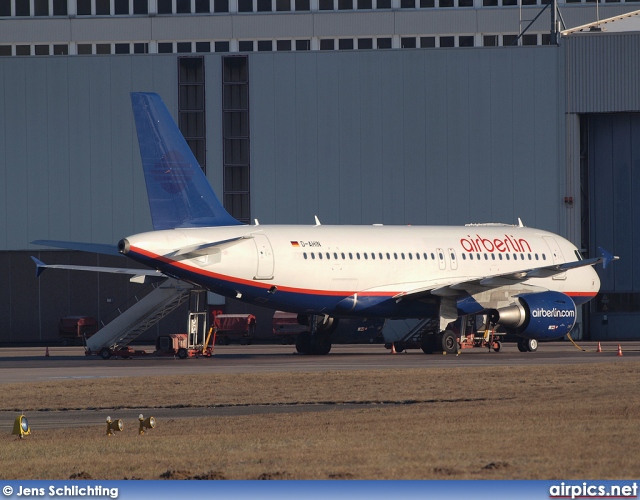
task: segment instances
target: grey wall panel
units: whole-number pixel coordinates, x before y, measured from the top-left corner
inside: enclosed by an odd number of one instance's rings
[[[276,198],[281,192],[277,184],[281,166],[276,163],[276,147],[290,147],[287,143],[279,145],[275,143],[274,116],[275,112],[274,95],[276,91],[274,80],[273,55],[269,53],[249,57],[250,93],[249,101],[250,111],[250,148],[251,173],[250,171],[251,186],[256,188],[251,189],[251,215],[264,223],[277,221],[277,208],[278,204]],[[285,85],[285,82],[277,82]]]
[[[383,161],[383,137],[386,124],[383,120],[382,109],[383,95],[383,75],[388,74],[388,68],[379,63],[376,54],[371,52],[361,57],[359,66],[360,78],[358,89],[359,93],[357,101],[360,111],[360,156],[361,160],[360,177],[360,183],[362,194],[362,222],[368,224],[383,223],[385,212],[383,181],[384,168]]]
[[[475,33],[477,28],[477,10],[471,9],[459,9],[454,17],[446,10],[423,10],[399,11],[395,13],[395,33],[400,34],[428,34],[432,33],[437,34],[441,33],[445,34],[450,33]]]
[[[574,113],[640,111],[640,33],[601,33],[597,35],[577,33],[566,38],[568,66],[568,111]]]
[[[318,114],[317,59],[315,54],[310,53],[303,55],[295,55],[295,113],[289,118],[295,122],[295,134],[291,139],[291,143],[296,152],[297,173],[296,178],[297,183],[295,192],[286,194],[298,209],[286,219],[297,223],[308,224],[313,222],[313,215],[320,214],[320,199],[332,195],[331,190],[326,188],[326,179],[323,175],[318,162],[319,150],[328,146],[318,142],[319,133],[318,126]]]
[[[90,173],[91,213],[91,241],[114,242],[112,215],[114,202],[113,184],[115,181],[115,174],[112,168],[112,157],[113,139],[111,134],[112,130],[111,95],[111,75],[109,65],[100,63],[99,58],[91,58],[90,68],[91,80],[89,88],[90,101],[88,110],[90,117],[91,136],[89,141],[90,153],[90,163],[86,166]]]
[[[27,67],[29,60],[22,58],[2,61],[5,69],[5,85],[4,89],[5,103],[5,134],[4,138],[6,149],[6,180],[7,184],[6,201],[6,229],[9,242],[8,248],[13,248],[14,241],[27,242],[30,234],[29,227],[28,208],[29,166],[27,162],[27,150],[29,146],[29,132],[27,126],[26,106],[27,98],[26,89]]]
[[[469,85],[466,103],[468,107],[469,120],[469,180],[470,202],[473,208],[466,222],[473,223],[493,221],[491,200],[487,193],[492,193],[492,179],[488,174],[491,170],[492,161],[491,128],[485,125],[492,112],[491,90],[494,85],[491,73],[484,68],[489,67],[493,51],[489,50],[478,51],[475,57],[468,58],[468,80],[474,83]],[[485,117],[484,124],[480,117]]]
[[[297,175],[298,168],[296,150],[294,140],[296,133],[295,95],[296,89],[296,82],[295,55],[291,53],[286,53],[279,57],[275,57],[271,64],[274,75],[278,75],[278,79],[282,84],[276,91],[274,78],[273,98],[272,99],[274,110],[272,123],[274,144],[287,144],[291,146],[274,149],[274,158],[278,168],[274,179],[276,187],[275,192],[275,216],[277,220],[288,219],[295,192],[298,186]]]
[[[169,16],[165,17],[161,16],[152,19],[150,39],[161,40],[187,40],[210,39],[225,39],[233,37],[233,16],[223,15],[225,16]]]
[[[121,238],[135,232],[134,218],[133,214],[135,207],[134,179],[140,172],[140,168],[134,169],[134,159],[139,156],[139,152],[125,145],[133,144],[132,138],[137,137],[131,109],[130,100],[132,66],[135,60],[130,57],[111,58],[110,67],[109,90],[110,94],[108,99],[111,118],[109,134],[110,138],[108,155],[112,180],[112,209],[110,214],[112,227],[111,242],[116,243]]]
[[[131,18],[78,18],[72,21],[71,30],[72,41],[80,42],[124,40],[126,41],[159,39],[157,34],[152,30],[152,26],[153,18],[141,17],[135,17]]]
[[[92,70],[96,63],[89,58],[79,58],[73,61],[73,66],[69,74],[69,114],[70,118],[69,125],[70,148],[69,163],[69,196],[72,201],[70,215],[70,230],[68,238],[73,241],[99,241],[91,240],[92,230],[91,226],[92,220],[91,214],[96,201],[92,195],[93,189],[91,171],[91,143],[92,133],[90,109],[91,103],[91,97],[90,88],[92,84]],[[50,234],[52,239],[66,239],[62,236]]]
[[[314,29],[314,22],[312,14],[286,14],[238,15],[225,19],[220,19],[226,23],[228,19],[232,22],[233,32],[229,38],[246,38],[311,37]],[[220,34],[225,33],[226,30],[221,29]]]
[[[450,190],[454,181],[467,182],[458,178],[455,171],[455,166],[449,162],[449,152],[456,147],[456,143],[460,138],[457,131],[450,123],[460,117],[452,117],[450,112],[452,100],[459,101],[461,96],[449,89],[448,68],[450,58],[456,55],[450,50],[429,53],[425,62],[427,73],[425,80],[425,93],[427,97],[426,111],[427,117],[425,135],[425,142],[427,153],[427,179],[428,187],[427,192],[428,200],[427,213],[423,223],[436,224],[451,224],[450,208],[468,197],[458,196],[458,188]]]
[[[360,180],[362,173],[362,167],[360,155],[360,145],[363,140],[360,117],[359,87],[361,58],[354,52],[345,52],[339,54],[337,79],[339,87],[337,120],[339,132],[341,139],[338,143],[339,155],[339,176],[337,180],[340,190],[340,209],[341,217],[358,224],[363,223],[362,201],[363,195]],[[324,189],[330,188],[331,183],[325,183],[321,178],[321,184]]]
[[[356,36],[389,35],[394,34],[395,30],[396,14],[389,12],[371,12],[355,13],[342,12],[338,13],[322,13],[313,15],[313,36]]]
[[[282,54],[252,55],[252,160],[254,168],[252,197],[256,208],[266,179],[257,178],[272,168],[277,178],[289,178],[292,161],[296,163],[296,176],[307,175],[299,163],[300,154],[308,161],[313,137],[283,122],[284,134],[267,130],[283,108],[295,123],[316,124],[320,215],[324,223],[463,223],[471,221],[515,223],[520,216],[528,224],[558,231],[559,186],[564,182],[564,171],[558,168],[561,149],[557,138],[564,123],[557,118],[558,100],[553,96],[558,89],[557,49],[536,47],[513,50],[409,50],[384,53],[350,52],[286,54],[287,59],[293,57],[292,67],[300,61],[313,72],[312,60],[317,59],[316,76],[305,78],[304,96],[315,77],[317,95],[312,97],[318,113],[306,99],[296,98],[296,105],[283,101],[272,109],[271,102],[293,92],[290,81],[294,76],[283,68],[272,72],[264,64],[263,57],[273,58],[275,68]],[[287,222],[296,216],[276,211],[277,222]],[[287,148],[301,148],[293,161]],[[301,200],[314,191],[307,188],[296,198]],[[307,211],[308,203],[298,203],[299,210]],[[291,195],[288,188],[277,197]]]
[[[428,153],[425,149],[424,133],[426,118],[426,103],[428,94],[420,83],[425,80],[425,62],[424,51],[416,50],[411,50],[402,55],[402,71],[397,80],[397,91],[401,93],[403,118],[402,123],[402,137],[403,159],[405,167],[404,175],[397,173],[403,177],[404,187],[403,199],[404,210],[401,219],[408,224],[417,224],[424,219],[427,209],[427,182],[428,172],[425,166]]]
[[[348,219],[341,213],[340,205],[342,194],[340,182],[340,144],[341,140],[339,123],[340,109],[340,101],[339,58],[340,54],[318,53],[314,55],[317,62],[317,74],[318,130],[318,185],[320,194],[318,216],[327,223],[345,223]]]
[[[45,64],[34,65],[26,63],[25,68],[25,91],[27,96],[24,110],[26,118],[26,131],[27,147],[24,160],[26,165],[27,173],[26,198],[23,202],[27,215],[27,236],[29,240],[39,238],[38,234],[33,233],[43,226],[48,226],[49,220],[49,176],[48,145],[49,141],[47,115],[47,68]]]
[[[400,77],[403,71],[402,59],[391,53],[384,53],[380,59],[380,74],[379,79],[382,99],[379,105],[381,110],[382,134],[382,174],[379,181],[382,185],[383,221],[377,221],[386,224],[405,224],[404,198],[405,178],[403,141],[404,133],[403,108],[403,97],[399,87]]]
[[[69,59],[48,58],[46,62],[47,75],[46,80],[46,102],[43,108],[46,112],[47,136],[47,149],[48,161],[47,165],[48,197],[48,227],[37,226],[38,234],[34,234],[35,239],[48,238],[50,234],[54,234],[58,237],[68,237],[70,233],[70,222],[71,198],[69,190],[70,174],[69,167],[70,127],[69,104],[69,96],[67,79],[69,70]],[[33,234],[35,228],[31,228]]]
[[[0,30],[0,43],[23,43],[46,42],[62,42],[72,40],[72,28],[73,20],[61,18],[50,18],[44,19],[30,18],[12,18],[11,20],[3,19],[2,24],[2,30]]]

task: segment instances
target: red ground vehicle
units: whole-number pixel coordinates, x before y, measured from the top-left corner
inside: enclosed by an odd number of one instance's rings
[[[274,336],[280,339],[282,344],[293,344],[297,335],[308,328],[298,322],[298,316],[296,313],[292,313],[280,311],[276,311],[274,314],[272,324],[272,331]]]
[[[228,345],[232,342],[238,342],[242,345],[248,345],[252,343],[255,334],[256,322],[255,316],[251,314],[218,314],[215,318],[214,327],[217,328],[216,337],[216,343],[220,345]]]
[[[91,337],[97,331],[98,327],[97,321],[95,318],[87,316],[68,316],[60,318],[59,322],[59,337],[61,340],[63,345],[83,345],[83,339]]]

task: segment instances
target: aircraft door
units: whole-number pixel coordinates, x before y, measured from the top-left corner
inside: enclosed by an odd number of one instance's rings
[[[442,248],[437,248],[436,251],[437,251],[437,255],[439,268],[440,270],[444,270],[446,267],[446,263],[445,254]]]
[[[458,266],[457,261],[455,249],[451,248],[448,248],[448,253],[449,253],[451,269],[456,270]]]
[[[258,259],[257,268],[255,279],[265,279],[263,280],[273,279],[274,264],[273,249],[267,236],[263,234],[253,234],[253,240],[256,246]]]
[[[543,237],[549,248],[553,259],[553,264],[556,264],[564,262],[563,255],[556,241],[553,237],[547,236]],[[566,280],[566,273],[567,272],[552,276],[554,280]]]

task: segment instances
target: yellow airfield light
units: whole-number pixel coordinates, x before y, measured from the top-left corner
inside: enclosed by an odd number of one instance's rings
[[[118,431],[119,432],[123,430],[124,426],[122,420],[118,419],[112,421],[111,417],[109,415],[106,420],[107,425],[107,429],[106,433],[108,437],[114,434],[113,430],[114,431]]]
[[[156,419],[152,416],[151,416],[145,419],[143,415],[141,413],[138,418],[139,420],[139,435],[141,435],[145,434],[145,429],[150,429],[154,428],[156,424]]]
[[[25,436],[31,434],[30,429],[27,418],[23,414],[15,418],[12,435],[17,435],[21,440]]]

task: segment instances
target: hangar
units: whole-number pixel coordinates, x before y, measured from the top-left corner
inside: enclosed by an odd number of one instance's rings
[[[638,338],[633,326],[639,307],[640,272],[633,267],[634,248],[640,241],[633,224],[640,205],[632,196],[638,183],[640,117],[640,34],[632,27],[617,33],[610,23],[590,29],[595,18],[623,18],[636,9],[633,2],[597,4],[567,1],[559,10],[566,27],[587,25],[587,31],[568,29],[555,45],[544,3],[502,0],[465,1],[346,0],[223,0],[205,1],[1,0],[0,97],[0,206],[5,215],[0,222],[0,344],[56,340],[59,317],[81,313],[106,321],[144,290],[121,276],[50,270],[37,281],[31,254],[49,263],[123,266],[118,257],[43,249],[30,243],[37,238],[108,243],[151,227],[129,98],[130,91],[156,91],[164,98],[219,196],[234,216],[248,222],[313,224],[316,214],[325,224],[459,224],[485,222],[523,223],[559,233],[576,243],[585,256],[594,256],[599,245],[614,251],[622,260],[602,275],[602,294],[583,311],[577,336],[596,340]],[[183,316],[166,318],[155,329],[183,330]],[[541,16],[518,38],[528,22],[541,12]]]

